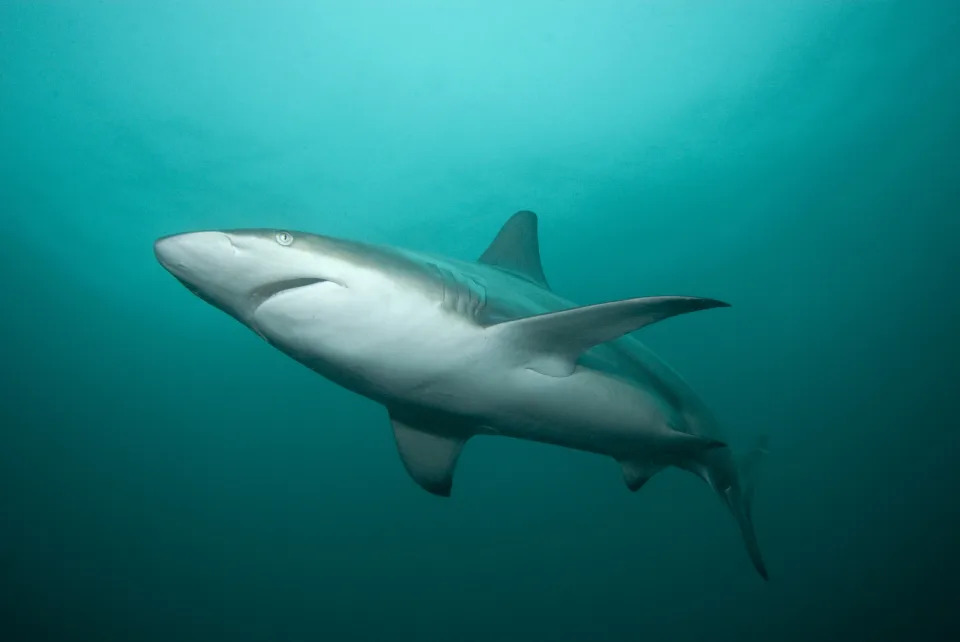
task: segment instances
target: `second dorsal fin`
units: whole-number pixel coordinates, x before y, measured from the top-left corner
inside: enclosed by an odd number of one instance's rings
[[[545,288],[550,289],[542,268],[537,230],[538,224],[536,213],[524,210],[516,213],[506,222],[490,245],[480,258],[479,262],[506,270],[529,280]]]

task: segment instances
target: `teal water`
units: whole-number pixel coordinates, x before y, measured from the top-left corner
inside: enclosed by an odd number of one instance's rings
[[[0,640],[451,640],[481,642],[596,640],[940,640],[959,635],[960,434],[956,417],[960,264],[960,12],[953,1],[684,2],[36,2],[8,0],[0,5],[0,265],[3,277],[0,431]],[[460,459],[453,498],[443,500],[419,490],[402,469],[383,409],[320,379],[181,287],[155,262],[151,242],[160,235],[202,228],[279,227],[404,246],[463,258],[478,257],[504,220],[519,208],[539,212],[544,266],[555,291],[582,303],[653,294],[690,294],[730,300],[733,308],[674,319],[642,331],[646,343],[684,374],[719,417],[733,446],[744,449],[767,433],[771,451],[758,486],[753,516],[772,578],[766,584],[752,570],[730,516],[703,482],[676,469],[659,474],[636,495],[626,491],[615,463],[583,453],[513,440],[473,439]]]

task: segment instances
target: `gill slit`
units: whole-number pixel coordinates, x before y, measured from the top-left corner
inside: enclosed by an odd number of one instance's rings
[[[487,293],[484,284],[472,277],[466,276],[459,278],[457,274],[434,263],[428,263],[429,267],[437,274],[441,287],[441,294],[440,306],[445,310],[467,316],[476,322],[487,306]]]

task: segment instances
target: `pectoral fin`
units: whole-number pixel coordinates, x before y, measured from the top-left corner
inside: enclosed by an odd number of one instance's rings
[[[469,436],[458,429],[449,433],[437,431],[443,429],[433,417],[399,417],[391,410],[391,420],[398,449],[401,459],[410,476],[424,489],[434,494],[445,497],[450,495],[454,470],[463,445]]]
[[[528,367],[544,374],[559,377],[571,375],[580,355],[596,345],[612,340],[666,318],[699,310],[729,306],[715,299],[678,296],[662,296],[630,299],[586,306],[509,321],[491,327],[490,331],[529,358]]]

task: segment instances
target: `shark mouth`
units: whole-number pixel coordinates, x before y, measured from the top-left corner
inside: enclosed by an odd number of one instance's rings
[[[190,292],[204,301],[218,308],[223,308],[220,304],[210,297],[208,296],[201,290],[190,282],[174,273],[172,273],[177,280]]]
[[[249,295],[250,305],[248,319],[244,322],[262,339],[273,346],[273,343],[259,327],[254,318],[254,314],[259,307],[268,300],[280,293],[309,286],[314,284],[326,282],[329,280],[313,277],[300,277],[272,282],[254,289]]]
[[[286,279],[266,284],[255,289],[250,293],[249,297],[251,305],[255,309],[269,299],[282,292],[300,288],[319,283],[326,282],[326,279],[311,277],[300,277],[298,278]]]

